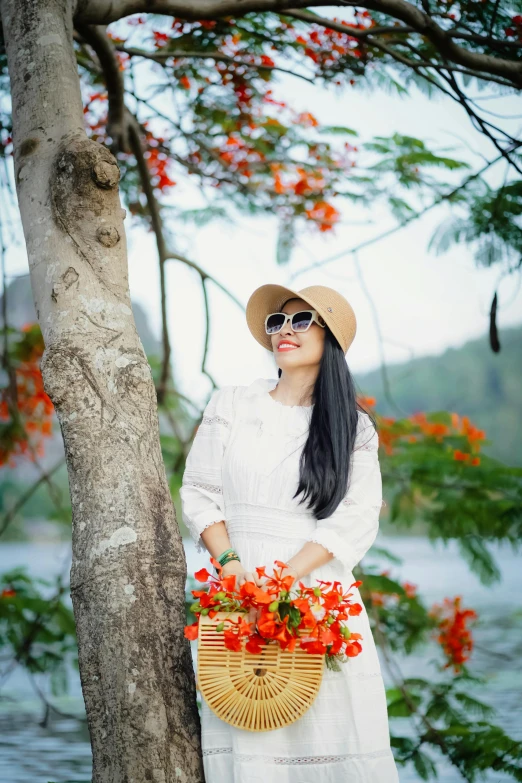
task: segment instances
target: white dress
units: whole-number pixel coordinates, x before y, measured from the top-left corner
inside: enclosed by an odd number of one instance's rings
[[[265,565],[267,574],[272,574],[275,560],[287,561],[308,541],[319,542],[335,557],[300,580],[307,586],[316,586],[316,579],[341,581],[344,591],[355,581],[352,572],[376,538],[382,499],[382,482],[377,450],[378,436],[368,415],[359,412],[358,433],[355,445],[349,491],[331,516],[318,521],[298,498],[291,498],[297,487],[300,455],[307,436],[312,407],[282,405],[267,394],[279,380],[259,378],[247,386],[226,386],[214,392],[206,408],[189,453],[180,492],[183,519],[199,551],[207,551],[200,537],[201,530],[224,519],[232,547],[237,551],[246,570]],[[251,732],[234,727],[218,718],[202,699],[201,722],[203,760],[206,783],[399,783],[390,743],[385,693],[377,654],[365,608],[359,617],[350,617],[349,629],[362,635],[363,653],[341,665],[341,672],[325,668],[318,696],[302,717],[288,726],[267,732]],[[362,603],[358,589],[353,590],[355,599]]]

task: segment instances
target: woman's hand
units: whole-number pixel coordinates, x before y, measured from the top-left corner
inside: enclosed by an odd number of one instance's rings
[[[239,589],[241,585],[248,581],[254,582],[260,588],[265,580],[266,579],[257,576],[257,573],[253,573],[246,570],[239,561],[233,560],[224,565],[221,572],[221,576],[228,576],[232,574],[236,574],[236,588]],[[261,608],[251,607],[246,617],[247,622],[254,623],[254,628],[255,628],[261,612]]]
[[[246,570],[238,560],[231,560],[222,567],[221,576],[228,576],[232,574],[236,574],[236,588],[239,589],[245,582],[249,581],[254,582],[259,588],[263,580],[254,573]]]
[[[294,585],[300,578],[298,573],[296,569],[292,566],[288,565],[286,568],[282,569],[281,577],[284,578],[291,574],[293,581],[291,585],[290,588],[291,590]]]
[[[235,573],[236,577],[236,588],[239,589],[241,585],[248,581],[254,582],[258,587],[263,588],[270,577],[265,576],[258,577],[257,573],[253,573],[246,570],[239,561],[233,560],[222,566],[221,576],[225,577]],[[261,607],[252,607],[248,614],[248,621],[257,623],[262,611]],[[283,577],[290,575],[293,577],[292,587],[299,577],[297,570],[292,566],[288,566],[288,568],[283,569],[282,574]]]

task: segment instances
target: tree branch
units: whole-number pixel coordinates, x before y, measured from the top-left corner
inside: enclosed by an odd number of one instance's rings
[[[202,52],[192,51],[187,51],[149,52],[143,50],[118,44],[114,48],[131,56],[141,57],[161,63],[163,63],[170,59],[175,59],[188,58],[211,59],[215,61],[220,61],[236,65],[242,65],[255,70],[276,71],[282,72],[302,79],[312,84],[314,80],[302,74],[277,66],[272,66],[256,64],[240,58],[227,55],[217,51]]]
[[[106,33],[105,27],[101,25],[89,25],[79,22],[75,26],[77,32],[86,43],[94,50],[103,73],[108,93],[108,114],[107,131],[112,140],[111,151],[115,156],[118,150],[129,152],[129,142],[126,130],[123,74],[114,55],[114,48]]]
[[[77,0],[75,17],[91,24],[108,24],[128,15],[139,13],[148,13],[163,14],[183,18],[189,21],[195,21],[203,19],[217,19],[230,15],[240,17],[252,12],[282,12],[287,5],[300,8],[310,6],[310,0],[296,0],[286,3],[282,0]],[[329,0],[318,0],[312,3],[315,6],[331,6],[340,4]]]
[[[389,15],[414,28],[416,32],[427,37],[436,47],[442,56],[451,61],[478,72],[481,71],[506,78],[518,87],[522,87],[522,64],[518,62],[500,59],[485,54],[473,52],[456,44],[452,37],[436,23],[434,19],[417,8],[411,3],[404,0],[366,0],[361,5],[368,9]]]
[[[165,270],[165,265],[168,255],[163,229],[160,208],[152,186],[150,173],[144,155],[139,124],[134,116],[128,111],[128,129],[131,149],[136,159],[142,185],[148,204],[153,229],[155,234],[159,261],[162,331],[162,360],[160,377],[157,392],[158,405],[164,401],[170,369],[171,348],[168,328],[167,311],[167,300]]]
[[[205,334],[204,349],[201,367],[201,372],[209,377],[214,388],[216,388],[216,384],[206,368],[206,364],[210,335],[210,312],[207,287],[207,282],[210,280],[244,311],[244,307],[238,299],[232,294],[217,280],[200,267],[199,265],[174,251],[170,249],[167,256],[168,258],[179,261],[192,268],[199,274],[202,286],[205,314]]]
[[[473,52],[456,44],[451,34],[439,27],[433,19],[405,0],[366,0],[357,5],[366,9],[388,14],[402,22],[415,32],[428,38],[436,47],[440,54],[449,60],[473,71],[477,78],[487,79],[488,74],[502,77],[518,88],[522,87],[522,65],[514,61],[500,59],[489,55]],[[356,38],[367,38],[374,33],[370,28],[362,37],[360,31],[311,12],[293,7],[280,12],[287,16],[323,26]],[[344,1],[331,5],[348,5]],[[398,28],[397,32],[402,32],[402,28]]]
[[[49,484],[50,477],[61,467],[65,464],[65,459],[62,458],[50,469],[46,472],[42,472],[42,474],[20,497],[12,507],[4,515],[0,522],[0,535],[1,537],[18,512],[33,495],[43,483]]]
[[[196,263],[190,260],[184,256],[178,253],[173,250],[169,250],[166,257],[168,259],[177,260],[192,268],[197,271],[203,281],[210,280],[240,308],[244,311],[245,309],[243,304],[221,283]]]
[[[292,16],[311,5],[315,7],[336,6],[352,7],[356,3],[339,0],[316,0],[312,3],[308,0],[296,0],[287,4],[282,0],[189,0],[109,0],[78,0],[75,18],[85,23],[98,24],[108,24],[130,14],[151,12],[184,18],[189,21],[204,19],[219,19],[230,14],[237,18],[251,12],[271,12]],[[429,39],[444,58],[478,73],[495,75],[506,79],[516,87],[522,87],[522,63],[471,51],[457,44],[450,32],[445,30],[428,14],[406,0],[364,0],[357,3],[358,7],[388,15]],[[351,35],[355,30],[342,25],[336,28],[330,19],[313,19],[313,13],[307,21],[313,21],[333,29],[338,29]]]
[[[381,627],[379,615],[376,606],[372,604],[371,611],[374,621],[374,629],[377,641],[382,652],[389,673],[395,686],[399,689],[410,711],[410,717],[417,716],[426,728],[429,734],[449,760],[457,769],[467,783],[473,783],[472,779],[468,773],[460,758],[447,743],[443,734],[431,722],[427,716],[419,710],[406,687],[403,676],[397,663],[393,660],[385,633]],[[417,726],[416,733],[422,739],[423,734]]]
[[[503,155],[499,156],[488,162],[479,170],[465,179],[461,184],[447,193],[441,195],[425,208],[413,214],[397,225],[377,235],[339,253],[298,270],[290,276],[290,283],[297,277],[309,271],[323,266],[374,244],[398,232],[411,223],[423,216],[444,201],[451,200],[454,195],[464,188],[471,182],[478,178],[488,169],[497,162],[502,159]],[[522,145],[522,141],[512,145],[512,149]]]

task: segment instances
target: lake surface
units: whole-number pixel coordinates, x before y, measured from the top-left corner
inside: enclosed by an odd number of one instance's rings
[[[475,648],[471,661],[471,671],[487,677],[487,684],[478,688],[475,695],[497,710],[497,716],[492,720],[517,739],[522,740],[522,605],[522,560],[507,548],[494,550],[502,573],[502,582],[486,588],[470,573],[454,545],[433,547],[426,539],[404,536],[378,540],[379,544],[403,559],[401,567],[382,560],[383,568],[390,568],[391,574],[418,585],[421,594],[429,604],[440,601],[446,596],[462,595],[464,604],[479,611],[479,622],[474,630]],[[41,725],[43,707],[26,675],[21,671],[15,671],[4,684],[0,692],[0,783],[88,783],[91,779],[91,759],[88,733],[84,719],[83,704],[78,674],[71,672],[69,698],[58,700],[48,697],[65,715],[52,714],[46,726]],[[49,577],[69,568],[71,547],[67,544],[4,544],[0,545],[0,573],[12,567],[26,565],[33,576]],[[433,676],[434,672],[427,663],[435,651],[431,650],[399,661],[403,674]],[[188,573],[192,574],[204,565],[209,566],[208,555],[196,552],[191,540],[185,540]],[[454,769],[445,764],[439,767],[439,780],[443,783],[457,783],[463,779]],[[419,779],[413,769],[399,769],[401,783],[418,783]],[[407,734],[407,721],[392,722],[392,732]],[[496,773],[487,777],[487,783],[501,783],[513,779]],[[47,678],[38,678],[38,686],[49,695]]]

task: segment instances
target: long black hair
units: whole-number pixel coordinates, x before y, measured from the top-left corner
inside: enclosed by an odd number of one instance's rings
[[[298,486],[294,498],[303,491],[302,503],[308,500],[308,508],[312,510],[316,520],[330,517],[344,497],[348,489],[349,469],[357,432],[358,410],[368,414],[376,430],[377,426],[373,416],[357,402],[355,384],[347,364],[345,354],[330,329],[326,324],[324,347],[316,380],[311,395],[314,404],[309,427],[309,433],[300,458],[300,474]],[[278,367],[278,377],[282,376],[282,370]]]

